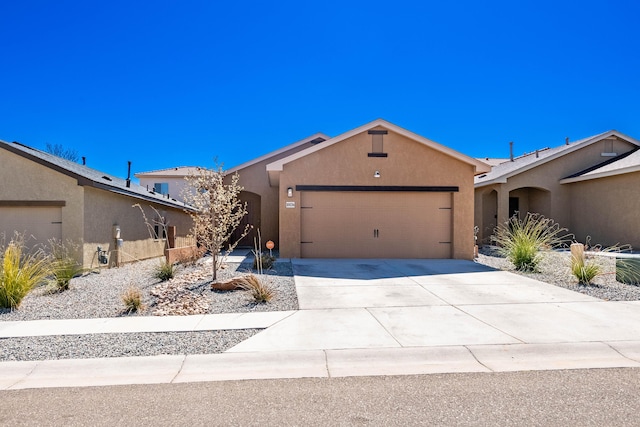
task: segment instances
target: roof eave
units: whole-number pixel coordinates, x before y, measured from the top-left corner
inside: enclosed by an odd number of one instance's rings
[[[567,178],[560,180],[560,184],[566,184],[585,181],[602,178],[610,177],[629,173],[640,172],[640,165],[636,166],[632,166],[624,168],[597,173],[589,174],[571,178]]]

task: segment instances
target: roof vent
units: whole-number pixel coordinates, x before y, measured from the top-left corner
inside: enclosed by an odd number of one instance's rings
[[[102,178],[108,181],[112,181],[113,180],[109,177],[105,175],[106,176],[102,176]]]
[[[566,137],[565,140],[565,144],[568,145],[569,145],[569,137]]]
[[[510,149],[510,161],[512,162],[514,161],[513,150],[513,144],[514,144],[512,140],[510,143],[509,141]]]

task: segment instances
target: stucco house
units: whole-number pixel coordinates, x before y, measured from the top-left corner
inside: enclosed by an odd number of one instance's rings
[[[263,241],[269,239],[275,241],[282,257],[405,258],[448,258],[469,259],[473,258],[473,176],[490,171],[488,165],[386,121],[379,119],[332,138],[322,134],[316,134],[276,151],[231,169],[227,173],[238,172],[243,191],[242,198],[248,202],[250,214],[249,222],[260,228]]]
[[[475,222],[480,230],[478,240],[487,242],[496,224],[502,224],[514,213],[536,212],[553,219],[574,234],[579,242],[584,242],[589,235],[592,243],[608,244],[627,243],[640,248],[640,166],[639,141],[614,130],[572,142],[567,140],[564,145],[553,148],[544,148],[493,166],[491,172],[475,177]]]
[[[184,195],[188,188],[188,184],[184,177],[195,174],[198,168],[194,166],[180,166],[178,167],[156,170],[145,172],[135,173],[134,176],[138,179],[141,186],[175,200],[184,202]]]
[[[184,209],[188,208],[183,203],[133,183],[128,179],[122,179],[21,144],[0,141],[0,233],[9,239],[15,231],[26,234],[30,244],[46,244],[48,239],[70,240],[81,246],[81,251],[77,256],[85,267],[95,267],[99,265],[98,246],[105,253],[109,265],[163,255],[165,243],[162,226],[149,230],[139,209],[132,205],[141,204],[149,221],[160,220],[150,206],[154,206],[167,225],[176,226],[177,236],[185,236],[191,227],[191,219]]]

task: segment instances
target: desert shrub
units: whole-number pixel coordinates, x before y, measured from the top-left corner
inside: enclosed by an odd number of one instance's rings
[[[25,296],[36,286],[46,282],[46,278],[50,273],[50,260],[42,250],[37,250],[30,253],[26,252],[23,238],[18,237],[10,242],[3,251],[0,257],[0,307],[14,309],[18,307]]]
[[[250,291],[252,296],[257,303],[264,303],[268,302],[273,298],[275,293],[271,287],[264,282],[258,277],[252,274],[244,276],[242,282],[240,286],[243,289]]]
[[[272,268],[275,261],[276,257],[263,252],[260,256],[254,256],[253,265],[252,269],[257,270],[268,269]],[[261,264],[258,262],[261,261]]]
[[[76,260],[72,255],[78,251],[78,245],[71,242],[64,243],[52,238],[49,242],[49,246],[53,259],[51,265],[51,273],[54,279],[54,290],[58,292],[68,290],[71,279],[85,272],[85,270]]]
[[[154,277],[162,281],[167,281],[175,276],[176,268],[175,264],[170,263],[165,260],[163,260],[155,267],[154,272]]]
[[[616,280],[623,283],[639,286],[640,284],[640,259],[627,259],[623,258],[616,260]]]
[[[138,288],[134,287],[130,287],[125,293],[120,296],[125,306],[125,312],[128,314],[141,311],[145,308],[142,302],[142,293]]]
[[[572,256],[571,263],[571,271],[574,276],[578,279],[579,284],[585,285],[589,285],[597,275],[598,276],[602,271],[602,267],[592,260],[587,261],[582,258],[578,257]]]
[[[572,235],[568,234],[566,228],[562,228],[552,220],[536,213],[528,213],[522,221],[517,214],[512,217],[504,224],[496,228],[492,240],[497,244],[499,253],[513,263],[517,270],[524,271],[535,271],[541,259],[540,251],[565,246],[571,241]]]

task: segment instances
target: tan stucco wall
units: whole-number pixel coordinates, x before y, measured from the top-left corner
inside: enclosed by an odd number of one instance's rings
[[[351,185],[376,186],[459,186],[459,192],[453,193],[453,258],[471,259],[473,255],[473,181],[474,167],[408,138],[390,131],[384,138],[384,150],[389,157],[367,157],[372,150],[372,136],[365,131],[352,137],[286,164],[280,174],[279,202],[280,206],[280,254],[284,257],[300,257],[300,192],[295,190],[292,198],[287,197],[287,187],[296,189],[296,185]],[[285,204],[288,200],[296,203],[296,209],[285,209]],[[381,178],[373,178],[376,170],[380,171]]]
[[[84,263],[97,267],[96,253],[98,245],[104,250],[109,251],[110,263],[116,263],[114,251],[118,249],[113,234],[113,226],[117,225],[120,229],[120,237],[124,241],[119,253],[119,262],[128,262],[164,255],[165,239],[152,239],[139,208],[132,206],[137,203],[143,207],[148,220],[153,221],[156,215],[150,207],[150,203],[140,201],[131,197],[119,195],[106,191],[85,186],[85,196]],[[155,205],[158,212],[167,219],[168,225],[176,225],[177,236],[184,236],[188,234],[191,227],[191,218],[181,210]]]
[[[260,230],[261,234],[261,238],[263,242],[271,240],[275,243],[275,247],[279,249],[279,216],[278,187],[271,187],[266,170],[266,165],[288,156],[294,153],[313,146],[313,144],[306,143],[289,150],[284,151],[267,159],[249,166],[238,171],[239,179],[239,185],[243,186],[245,191],[254,193],[260,196],[261,200]]]
[[[63,241],[70,240],[78,243],[82,240],[84,218],[82,214],[84,203],[83,188],[77,185],[77,181],[70,177],[5,150],[0,149],[0,200],[29,201],[65,201],[65,206],[61,208],[62,218],[61,228]],[[38,242],[44,244],[48,242]]]
[[[636,251],[640,248],[640,171],[611,177],[589,180],[563,185],[570,189],[571,193],[570,201],[572,216],[572,231],[576,236],[577,241],[584,243],[587,236],[591,236],[591,244],[602,244],[606,246],[617,244],[631,244]]]
[[[487,221],[483,214],[482,196],[491,188],[496,189],[498,193],[497,200],[497,224],[504,224],[508,219],[509,197],[520,197],[520,212],[525,213],[529,211],[530,205],[536,206],[536,210],[542,210],[546,208],[547,212],[539,212],[552,219],[562,226],[572,231],[573,227],[572,219],[571,188],[559,183],[561,179],[603,162],[609,158],[601,156],[605,146],[605,141],[598,141],[592,144],[567,154],[509,178],[505,184],[495,184],[491,186],[480,187],[475,190],[476,205],[475,222],[481,228],[479,240],[488,238],[488,227],[483,224]],[[635,146],[623,140],[616,140],[614,144],[614,149],[619,155],[632,150]],[[537,191],[532,192],[530,197],[523,189],[530,187],[549,192],[545,197],[543,192]]]

